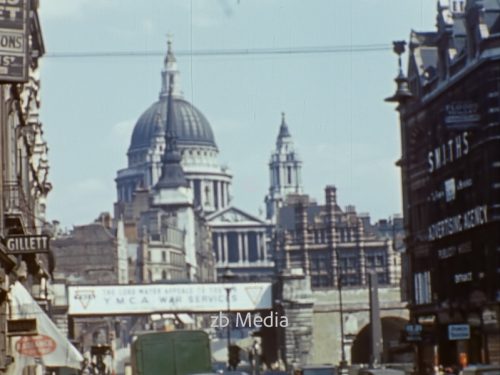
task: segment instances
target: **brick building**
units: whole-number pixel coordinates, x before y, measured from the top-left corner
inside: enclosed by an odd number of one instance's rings
[[[337,203],[336,188],[328,185],[325,189],[325,205],[319,205],[307,195],[288,195],[284,205],[279,210],[274,241],[278,273],[300,270],[311,277],[311,288],[332,288],[336,286],[340,274],[343,287],[358,287],[367,285],[367,272],[376,271],[380,285],[399,285],[400,277],[400,254],[395,247],[400,246],[402,228],[402,219],[397,217],[391,222],[385,221],[372,226],[368,215],[356,213],[354,206],[347,206],[344,211]]]
[[[422,329],[420,340],[415,343],[419,356],[419,365],[422,369],[441,364],[447,366],[468,363],[500,363],[499,306],[500,220],[500,101],[500,5],[498,1],[478,0],[440,1],[437,8],[437,30],[429,32],[412,31],[410,35],[408,67],[406,72],[400,67],[396,94],[386,100],[397,102],[400,116],[402,155],[398,165],[402,168],[403,200],[409,270],[406,278],[412,321]],[[395,52],[400,55],[404,52],[404,42],[395,42]]]

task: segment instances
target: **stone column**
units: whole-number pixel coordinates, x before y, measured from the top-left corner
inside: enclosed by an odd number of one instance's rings
[[[222,181],[220,185],[221,191],[221,199],[223,203],[222,202],[223,207],[226,207],[227,205],[227,192],[224,181],[223,183]]]
[[[263,256],[263,261],[266,262],[267,262],[268,258],[267,257],[267,247],[265,235],[264,233],[260,233],[260,239]]]
[[[229,258],[228,244],[227,233],[223,233],[222,235],[224,242],[224,249],[225,257],[224,259],[226,264],[230,263],[229,262],[228,256]]]
[[[249,245],[249,233],[247,232],[245,233],[244,234],[244,245],[245,262],[248,263]]]
[[[222,235],[219,233],[215,233],[217,240],[217,251],[219,263],[223,263],[223,259],[222,242]]]
[[[223,191],[222,193],[223,187],[223,182],[219,181],[218,184],[218,195],[219,209],[223,209],[226,206],[224,201],[223,200]]]
[[[243,261],[243,245],[244,241],[243,237],[243,233],[237,233],[238,235],[238,263],[240,263],[240,265]]]
[[[261,240],[260,233],[258,232],[256,232],[256,238],[257,256],[259,262],[261,259]]]
[[[313,325],[313,307],[314,303],[311,289],[309,276],[301,275],[290,275],[281,277],[282,289],[281,301],[284,312],[288,319],[288,326],[285,330],[284,335],[284,352],[285,360],[288,366],[292,366],[298,364],[308,363],[313,358],[308,358],[313,351],[312,333]]]

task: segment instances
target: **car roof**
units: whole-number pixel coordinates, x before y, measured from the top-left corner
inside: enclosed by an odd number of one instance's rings
[[[398,375],[405,374],[405,371],[403,370],[388,368],[363,368],[359,370],[359,374],[365,374],[384,375]]]

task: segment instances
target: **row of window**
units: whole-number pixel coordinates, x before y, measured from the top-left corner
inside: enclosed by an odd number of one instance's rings
[[[182,271],[174,270],[165,271],[167,270],[154,270],[154,273],[152,270],[148,270],[147,273],[147,280],[145,281],[153,282],[151,281],[168,280],[177,280],[185,278],[186,274]]]
[[[148,262],[160,262],[159,256],[153,256],[156,255],[161,254],[161,263],[169,264],[176,266],[183,266],[185,262],[184,261],[184,255],[169,251],[164,250],[160,251],[162,252],[149,250],[147,253],[147,258]]]
[[[190,149],[184,150],[180,149],[180,153],[183,157],[186,155],[190,157],[194,156],[203,157],[210,157],[214,158],[218,155],[216,151],[203,151],[199,150],[195,151]],[[148,152],[134,153],[129,155],[129,166],[135,166],[139,164],[143,163],[147,160]],[[163,154],[164,149],[164,145],[158,145],[158,151]]]
[[[359,239],[357,232],[350,229],[337,229],[335,236],[335,242],[345,243],[358,241]],[[325,228],[316,230],[308,231],[311,233],[313,244],[320,244],[327,243],[327,237]],[[288,233],[292,236],[292,241],[296,241],[300,239],[303,231],[289,231]]]
[[[338,284],[334,280],[335,278],[333,274],[317,273],[311,271],[311,286],[314,288],[330,288],[335,286]],[[344,287],[350,287],[367,285],[368,281],[368,277],[365,277],[365,283],[362,282],[362,274],[358,272],[359,273],[346,273],[341,275],[341,285]],[[381,272],[377,272],[377,279],[379,285],[387,285],[391,282],[388,271],[383,271]]]

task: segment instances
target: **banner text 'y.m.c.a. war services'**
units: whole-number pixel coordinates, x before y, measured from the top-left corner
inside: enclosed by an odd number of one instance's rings
[[[272,305],[271,283],[196,284],[163,284],[88,286],[68,286],[69,315],[120,315],[162,312],[212,312],[225,311],[228,307],[233,311],[249,311],[270,309]],[[229,289],[229,307],[227,299]]]

